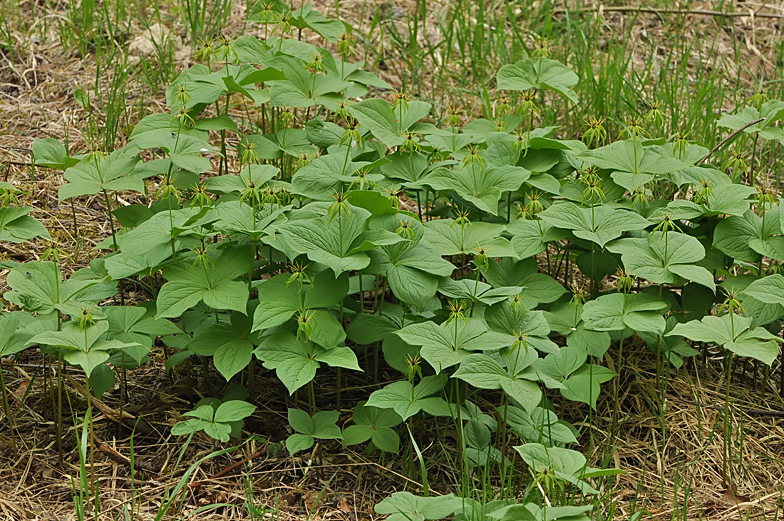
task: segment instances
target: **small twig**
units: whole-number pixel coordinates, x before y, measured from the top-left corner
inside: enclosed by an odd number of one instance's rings
[[[263,448],[255,453],[241,460],[222,469],[222,470],[203,480],[190,483],[187,487],[191,490],[197,490],[202,486],[221,477],[222,477],[245,464],[267,453],[268,443]]]
[[[561,8],[553,11],[555,14],[576,13],[613,12],[639,12],[658,15],[667,14],[683,15],[686,16],[691,15],[721,17],[737,17],[752,16],[760,18],[766,18],[779,19],[784,18],[784,14],[764,13],[758,13],[749,11],[729,12],[700,9],[687,10],[673,9],[657,9],[649,7],[623,6],[598,6],[578,9],[574,10]]]
[[[747,124],[733,132],[718,144],[704,157],[695,165],[698,166],[704,163],[708,159],[717,151],[721,148],[728,142],[745,130],[750,127],[765,120],[767,118],[760,118]]]
[[[536,484],[541,494],[544,499],[547,506],[548,507],[552,507],[552,505],[544,490],[541,485],[539,481],[537,481]]]
[[[6,165],[18,166],[25,167],[29,168],[35,166],[37,166],[31,163],[18,162],[12,161],[3,161],[3,164]]]
[[[97,450],[106,454],[109,458],[118,463],[126,465],[130,467],[131,463],[130,459],[107,444],[101,441],[93,434],[93,440]],[[134,459],[133,464],[136,469],[141,470],[155,474],[159,474],[161,469],[154,464],[135,458]]]
[[[121,423],[125,426],[131,429],[137,428],[141,434],[146,435],[156,432],[145,420],[139,419],[137,425],[137,418],[123,409],[122,415],[88,392],[86,388],[77,382],[74,378],[67,374],[65,376],[71,384],[85,399],[89,399],[95,407],[109,419],[117,423]]]
[[[749,416],[758,417],[763,417],[784,418],[784,411],[769,410],[761,409],[749,409],[741,407],[738,409]],[[725,406],[704,404],[673,396],[668,397],[677,401],[697,406],[714,410],[721,412],[725,411]]]
[[[12,151],[16,152],[20,152],[28,154],[32,154],[32,149],[28,148],[21,147],[7,146],[0,145],[0,149]]]

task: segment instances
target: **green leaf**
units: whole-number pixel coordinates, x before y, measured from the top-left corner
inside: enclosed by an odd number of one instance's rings
[[[597,203],[606,204],[620,200],[625,197],[626,189],[617,184],[606,171],[599,170],[597,176],[599,181],[598,186],[602,193],[595,193],[592,202]],[[561,186],[559,182],[561,196],[570,201],[581,204],[584,200],[586,186],[578,179],[570,179],[567,177]]]
[[[493,215],[498,215],[498,203],[503,193],[518,190],[531,174],[527,169],[515,166],[492,167],[488,168],[471,165],[459,165],[451,169],[437,168],[424,179],[423,183],[436,190],[453,190],[461,197],[472,203],[478,208]]]
[[[145,349],[137,353],[128,351],[138,365],[142,363],[144,357],[152,346],[153,338],[162,335],[171,335],[183,332],[169,321],[164,319],[156,319],[149,315],[151,311],[146,308],[133,306],[108,306],[103,309],[109,324],[108,334],[110,338],[126,342],[142,344]]]
[[[428,221],[425,225],[425,237],[440,255],[444,256],[476,253],[479,248],[483,248],[491,258],[512,257],[516,259],[517,255],[508,240],[500,236],[504,229],[503,225],[485,222],[476,222],[463,225],[457,224],[453,219],[439,219]]]
[[[715,228],[713,236],[713,247],[730,257],[737,260],[752,263],[758,263],[761,259],[762,255],[750,247],[750,243],[754,240],[765,241],[771,234],[780,232],[779,223],[772,219],[764,221],[751,210],[747,210],[742,216],[738,215],[731,216],[721,220]]]
[[[483,354],[474,354],[465,358],[453,376],[462,380],[479,389],[502,389],[517,403],[528,411],[532,411],[540,403],[542,396],[541,390],[535,383],[518,377],[524,368],[524,364],[510,371],[504,368],[490,357]]]
[[[314,378],[317,370],[323,362],[334,367],[342,367],[354,370],[359,370],[356,356],[349,347],[332,347],[328,349],[305,341],[286,331],[279,331],[265,338],[255,351],[256,356],[264,362],[263,366],[269,369],[275,369],[278,377],[284,384],[291,394]]]
[[[394,453],[399,452],[400,438],[393,428],[403,422],[400,416],[391,409],[380,409],[366,405],[366,402],[362,401],[357,404],[352,417],[354,424],[345,428],[342,434],[343,446],[362,444],[370,440],[377,447],[383,451]]]
[[[347,25],[343,22],[339,20],[329,19],[325,18],[320,12],[313,8],[312,3],[308,3],[291,13],[294,18],[292,25],[302,28],[307,27],[313,30],[313,31],[336,44],[340,37],[347,32]]]
[[[642,293],[630,294],[612,293],[588,302],[583,306],[582,318],[585,322],[587,328],[599,331],[622,331],[629,328],[635,331],[646,331],[663,333],[665,329],[665,321],[661,314],[667,307],[667,304],[650,295]]]
[[[90,156],[84,159],[77,165],[67,169],[64,174],[66,184],[62,185],[59,191],[59,200],[63,200],[82,195],[95,195],[104,190],[111,191],[133,190],[139,192],[144,192],[144,184],[141,178],[132,174],[136,165],[140,159],[136,150],[132,147],[127,147],[118,150],[106,157]]]
[[[337,276],[346,271],[361,270],[369,264],[370,258],[363,252],[354,252],[355,243],[365,229],[365,224],[370,215],[369,211],[356,207],[350,207],[350,212],[340,210],[340,215],[331,218],[326,215],[316,218],[289,221],[278,228],[277,240],[285,243],[297,254],[307,255],[310,260],[321,264],[332,269]]]
[[[557,353],[549,354],[543,359],[536,359],[532,367],[533,372],[544,375],[551,378],[556,381],[562,382],[569,378],[569,376],[580,368],[584,366],[587,358],[586,352],[571,346],[561,347]]]
[[[338,157],[334,154],[328,154],[315,159],[297,171],[292,179],[292,192],[315,200],[328,201],[334,194],[343,192],[353,179],[352,174],[363,165]]]
[[[747,331],[743,331],[734,341],[724,344],[724,347],[738,356],[753,358],[761,361],[770,367],[779,355],[779,347],[777,343],[784,342],[781,338],[771,334],[770,332],[763,328],[758,327]]]
[[[77,164],[79,160],[69,156],[68,152],[63,144],[59,140],[52,138],[47,138],[41,139],[33,138],[32,147],[32,154],[35,164],[46,167],[60,170],[64,170]]]
[[[534,504],[530,503],[526,505],[518,504],[514,504],[507,506],[503,506],[499,507],[495,510],[488,512],[484,515],[491,520],[498,519],[502,521],[539,521],[541,516],[537,517],[532,511],[533,509],[537,508]],[[482,509],[486,511],[486,506]]]
[[[196,121],[194,127],[201,130],[213,131],[226,130],[231,130],[235,132],[239,132],[239,129],[235,123],[228,114],[222,114],[218,116],[210,118],[202,118]]]
[[[336,423],[340,417],[338,411],[322,411],[317,413],[312,417],[302,410],[290,408],[288,412],[289,425],[297,432],[286,440],[286,447],[290,454],[294,454],[299,451],[308,449],[314,445],[316,439],[341,439],[341,432]]]
[[[545,251],[549,242],[558,241],[562,240],[567,236],[566,232],[547,223],[541,220],[533,220],[519,219],[511,225],[507,227],[506,231],[512,235],[511,244],[520,259],[524,259],[532,257]]]
[[[40,315],[47,315],[67,304],[80,305],[110,297],[115,293],[114,286],[108,286],[110,292],[106,291],[107,287],[102,281],[94,279],[87,279],[81,280],[74,277],[66,281],[62,282],[59,268],[51,261],[25,263],[11,269],[7,277],[7,283],[13,290],[5,293],[2,297],[26,310],[36,312]]]
[[[357,315],[349,324],[346,331],[349,339],[357,344],[366,345],[384,340],[388,335],[397,331],[401,328],[390,316],[386,308],[383,315],[362,313]]]
[[[478,303],[485,305],[492,305],[520,294],[523,288],[514,286],[510,287],[493,288],[489,285],[483,282],[474,280],[466,279],[453,280],[449,278],[443,278],[439,283],[439,292],[446,297],[453,299],[463,299]]]
[[[277,225],[285,220],[285,212],[291,209],[291,206],[278,207],[271,205],[266,205],[255,212],[252,206],[241,201],[229,201],[216,205],[215,210],[216,221],[214,227],[220,232],[228,236],[246,235],[253,241],[259,241],[273,233]]]
[[[28,341],[32,344],[44,344],[59,347],[65,350],[63,356],[65,360],[71,364],[82,368],[88,375],[92,374],[96,367],[106,361],[109,357],[109,350],[119,350],[135,346],[139,344],[128,344],[114,340],[105,340],[100,337],[107,331],[109,324],[105,321],[99,321],[94,325],[84,328],[73,322],[68,323],[59,331],[48,331],[37,334]]]
[[[497,350],[509,345],[509,339],[507,335],[497,333],[487,330],[486,326],[478,319],[470,319],[464,324],[459,319],[450,324],[440,325],[430,322],[416,323],[409,325],[397,332],[397,336],[409,344],[421,346],[421,356],[426,361],[439,373],[447,368],[458,364],[473,351],[480,350]]]
[[[216,310],[235,310],[245,314],[248,297],[247,283],[233,280],[250,271],[252,258],[250,250],[246,248],[231,248],[216,254],[214,250],[208,250],[210,261],[198,266],[182,262],[168,266],[162,272],[167,281],[160,290],[157,300],[157,318],[179,317],[187,310],[202,302]]]
[[[168,246],[170,252],[172,240],[184,235],[188,235],[198,227],[215,221],[217,217],[210,207],[202,208],[185,208],[169,212],[165,211],[156,214],[132,230],[124,234],[119,240],[120,249],[128,259],[151,253],[161,246]]]
[[[204,426],[204,432],[211,437],[220,441],[225,442],[229,441],[231,432],[231,426],[227,424],[223,423],[209,423]]]
[[[609,251],[620,254],[625,268],[629,274],[643,278],[655,284],[681,284],[683,279],[694,281],[709,288],[715,293],[715,285],[712,274],[703,267],[694,265],[705,257],[705,250],[701,243],[695,238],[682,233],[669,231],[650,233],[646,239],[621,239],[606,245]]]
[[[720,345],[738,355],[757,359],[770,366],[780,353],[776,342],[784,342],[784,340],[759,327],[749,330],[752,321],[751,317],[741,317],[733,313],[720,316],[705,316],[699,321],[695,320],[677,325],[665,336],[679,335],[694,341],[714,343]]]
[[[239,195],[248,188],[262,188],[279,175],[280,170],[272,165],[262,165],[250,164],[242,169],[239,175],[225,175],[212,177],[207,180],[206,186],[209,191],[222,194],[230,193],[234,193]]]
[[[551,447],[557,444],[578,443],[574,433],[564,423],[560,422],[554,412],[538,407],[533,410],[530,414],[519,408],[512,406],[498,409],[501,418],[506,417],[507,424],[526,442],[541,442]]]
[[[369,98],[351,106],[350,111],[363,128],[369,129],[372,134],[389,148],[402,145],[404,141],[403,133],[418,121],[429,114],[432,105],[419,101],[409,101],[406,107],[403,103],[394,108],[385,100],[378,98]]]
[[[214,422],[219,422],[226,423],[245,419],[251,415],[256,410],[256,406],[241,400],[231,400],[223,403],[216,409],[214,416]]]
[[[339,418],[340,413],[337,411],[319,411],[312,417],[313,425],[313,430],[310,434],[317,439],[341,439],[341,432],[339,428],[336,424]]]
[[[421,179],[431,168],[426,156],[418,153],[408,153],[401,151],[397,151],[386,156],[389,162],[381,166],[380,170],[387,178],[410,183],[415,183]]]
[[[272,106],[280,106],[302,108],[306,108],[323,103],[323,97],[344,91],[353,84],[343,80],[333,74],[310,73],[304,61],[294,56],[278,55],[274,62],[274,66],[280,68],[285,78],[284,80],[269,81]]]
[[[429,497],[418,497],[408,492],[395,492],[374,506],[376,514],[387,515],[387,521],[414,521],[439,520],[447,517],[461,508],[464,500],[451,494]]]
[[[711,216],[722,215],[741,216],[749,210],[750,201],[756,190],[748,185],[737,184],[730,182],[711,187],[712,189],[708,196],[707,213]]]
[[[552,307],[550,312],[543,312],[553,330],[566,337],[568,347],[575,347],[591,355],[599,358],[603,357],[605,352],[609,349],[611,341],[610,336],[607,332],[592,331],[585,329],[585,325],[581,318],[583,305],[570,302]]]
[[[331,270],[324,270],[314,277],[312,283],[304,286],[301,292],[297,281],[289,283],[290,275],[284,274],[275,276],[258,286],[259,300],[265,304],[257,307],[254,314],[253,330],[267,329],[281,325],[287,321],[298,311],[302,313],[319,308],[327,308],[337,304],[344,298],[348,291],[348,278],[347,273],[336,278]],[[323,313],[319,313],[313,316],[323,326],[329,326],[323,322],[327,315]],[[335,344],[330,343],[327,347]]]
[[[640,215],[630,211],[611,208],[607,206],[598,206],[591,208],[582,208],[570,202],[552,205],[540,214],[541,219],[555,227],[570,230],[576,237],[593,242],[602,247],[608,242],[619,237],[625,232],[642,230],[652,225],[649,221]]]
[[[596,410],[596,404],[598,397],[601,392],[601,384],[608,382],[617,376],[614,372],[607,368],[594,364],[585,364],[573,373],[564,383],[565,388],[560,390],[561,394],[568,400],[577,401],[590,405],[592,409]]]
[[[780,133],[780,128],[773,125],[784,116],[784,102],[777,100],[769,100],[762,105],[759,111],[754,107],[746,107],[739,113],[732,115],[724,115],[717,123],[718,126],[737,130],[744,129],[743,132],[749,134],[757,134],[767,140],[774,139],[784,144],[784,134]],[[752,125],[749,124],[756,121],[759,121]]]
[[[507,335],[509,344],[520,343],[525,349],[532,347],[543,353],[558,353],[558,346],[548,338],[550,327],[542,311],[527,311],[514,302],[514,298],[493,305],[486,309],[484,317],[489,329]]]
[[[298,289],[298,283],[288,284],[289,275],[281,274],[273,277],[258,286],[259,301],[265,304],[257,306],[254,313],[253,330],[262,330],[282,325],[287,321],[298,311],[304,309],[302,298]]]
[[[519,61],[513,64],[503,66],[497,73],[497,85],[499,89],[510,90],[548,89],[558,92],[574,103],[578,102],[577,96],[572,89],[579,82],[579,77],[567,67],[558,61],[541,57],[535,60],[531,58]]]
[[[278,377],[292,395],[296,390],[305,385],[313,379],[320,365],[315,359],[314,355],[308,351],[308,346],[289,332],[278,332],[269,337],[259,345],[255,352],[256,356],[264,362],[264,367],[268,369],[275,369]]]
[[[404,225],[412,235],[394,244],[385,245],[368,252],[371,262],[365,270],[370,273],[385,275],[395,296],[405,303],[422,308],[435,295],[438,285],[438,278],[450,276],[455,267],[443,258],[429,245],[428,241],[422,241],[425,232],[422,224],[413,217],[402,214],[396,215],[379,215],[371,220],[370,231],[382,231],[397,237],[401,237],[395,232]]]
[[[438,286],[438,278],[420,270],[401,265],[396,265],[389,263],[384,271],[384,274],[394,295],[404,303],[422,308],[433,298],[436,293]]]
[[[216,324],[203,329],[196,333],[187,348],[202,356],[213,356],[215,367],[224,377],[228,381],[247,366],[251,360],[254,348],[252,342],[247,339],[248,331],[242,331],[230,324]]]
[[[562,479],[573,484],[585,494],[596,494],[600,492],[581,480],[587,468],[585,456],[574,450],[557,447],[546,447],[538,443],[528,443],[521,446],[514,446],[515,450],[520,454],[522,458],[531,468],[535,475],[539,475],[544,472],[551,473],[555,479]]]
[[[90,388],[100,400],[104,393],[113,387],[116,382],[114,371],[102,362],[95,366],[93,371],[89,376]]]
[[[446,405],[445,401],[441,398],[431,396],[443,389],[447,382],[446,374],[436,376],[426,376],[415,386],[407,381],[401,381],[390,384],[379,390],[373,392],[365,405],[385,409],[393,409],[404,421],[422,410],[432,413]]]
[[[538,273],[538,265],[535,258],[529,258],[516,262],[510,258],[505,258],[498,261],[492,260],[488,263],[487,267],[482,273],[490,284],[495,288],[514,286],[522,288],[519,295],[522,305],[527,309],[533,309],[541,303],[550,303],[558,300],[567,290],[557,281],[551,277]]]
[[[303,434],[312,435],[315,430],[311,416],[304,411],[299,409],[289,408],[288,411],[288,421],[290,426],[297,432]]]
[[[183,135],[188,135],[207,143],[208,136],[206,131],[190,128],[185,125],[180,125],[180,118],[174,118],[168,113],[163,112],[151,114],[141,119],[134,127],[129,138],[134,141],[142,137],[146,139],[157,139],[153,136],[164,136],[171,133]]]
[[[25,207],[9,206],[7,207],[0,207],[0,242],[6,241],[16,243],[21,243],[37,237],[51,238],[45,226],[36,219],[28,215],[33,207]]]
[[[775,304],[784,305],[784,276],[778,274],[774,274],[754,281],[743,290],[743,294],[758,300],[766,304]]]
[[[300,434],[293,434],[286,439],[285,443],[287,451],[292,455],[296,454],[298,452],[309,449],[316,443],[312,436]]]
[[[166,151],[173,166],[196,174],[210,171],[212,167],[210,160],[201,154],[216,152],[214,148],[205,140],[182,133],[162,132],[164,133],[148,133],[140,136],[132,142],[137,147],[143,150],[160,148]]]
[[[0,356],[6,356],[20,352],[26,348],[31,335],[26,331],[20,329],[21,317],[19,313],[0,313]]]
[[[612,171],[611,176],[616,183],[629,191],[633,191],[652,181],[658,175],[667,175],[678,170],[691,166],[688,162],[659,154],[655,149],[643,147],[642,143],[637,139],[617,141],[605,146],[578,154],[576,159],[585,161],[594,166]]]

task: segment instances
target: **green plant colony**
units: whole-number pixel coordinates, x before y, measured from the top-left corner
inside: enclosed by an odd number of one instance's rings
[[[0,315],[2,356],[36,346],[55,364],[82,368],[89,389],[99,397],[118,383],[124,397],[127,371],[144,365],[154,344],[162,345],[168,371],[195,361],[246,387],[249,393],[203,401],[171,430],[179,436],[201,432],[223,443],[241,435],[242,421],[255,411],[257,360],[281,381],[293,434],[284,444],[292,455],[328,438],[388,453],[406,452],[402,465],[425,484],[422,497],[402,491],[377,504],[377,513],[417,521],[455,514],[462,519],[585,519],[593,506],[573,498],[598,493],[591,479],[618,472],[587,467],[585,456],[569,448],[585,432],[558,418],[554,403],[580,402],[591,425],[602,385],[612,381],[612,436],[619,421],[618,371],[624,370],[624,348],[646,347],[661,362],[653,408],[662,414],[667,372],[711,344],[725,348],[728,402],[732,359],[746,356],[770,366],[778,356],[784,301],[784,276],[778,273],[784,254],[784,219],[774,191],[752,178],[748,185],[710,164],[712,151],[681,136],[649,136],[658,116],[655,110],[628,125],[623,139],[607,144],[601,120],[591,120],[582,141],[556,139],[557,127],[534,128],[534,113],[545,104],[565,110],[576,102],[577,74],[540,52],[498,70],[495,117],[462,124],[455,109],[438,126],[427,121],[432,105],[395,90],[393,102],[367,96],[369,89],[393,88],[352,60],[352,35],[346,23],[325,18],[308,4],[292,12],[279,0],[255,5],[248,20],[267,25],[267,39],[246,36],[209,42],[198,55],[203,63],[183,71],[165,91],[170,113],[149,114],[136,125],[125,148],[73,157],[56,139],[34,141],[36,165],[65,170],[59,200],[98,195],[105,203],[112,234],[98,246],[109,252],[63,280],[54,246],[47,261],[2,264],[10,269],[5,299],[14,310]],[[425,425],[456,428],[462,496],[429,496],[425,463],[417,443]],[[763,100],[718,122],[734,137],[784,141],[784,131],[776,124],[784,115],[784,101]],[[20,243],[49,233],[17,203],[15,187],[4,183],[0,225],[1,240]],[[353,422],[341,430],[336,410],[318,410],[325,402],[340,410],[347,381],[379,384],[353,411]],[[472,496],[468,476],[496,477],[503,493]],[[333,44],[336,54],[293,37],[309,29]],[[123,298],[127,287],[143,288],[150,300],[129,306]],[[142,193],[149,204],[118,205],[117,192]],[[383,362],[401,375],[397,381],[381,382]],[[228,162],[230,137],[237,136],[237,164]],[[479,394],[496,409],[483,410],[474,403]],[[530,470],[512,473],[519,457]],[[62,414],[62,382],[58,382],[58,412]],[[330,392],[320,401],[315,383]],[[12,420],[3,384],[5,417]]]

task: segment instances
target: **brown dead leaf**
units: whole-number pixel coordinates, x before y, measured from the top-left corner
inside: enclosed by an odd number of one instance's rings
[[[301,491],[297,490],[292,490],[285,493],[280,497],[288,504],[289,507],[293,507],[297,506],[302,495]]]
[[[722,502],[732,505],[736,505],[740,503],[746,503],[752,500],[750,497],[738,494],[736,485],[732,484],[729,488],[724,491],[722,495]]]
[[[314,506],[318,506],[318,504],[322,498],[321,497],[321,493],[313,490],[309,490],[304,493],[303,498],[305,505],[307,511],[311,511]]]
[[[13,393],[15,397],[19,402],[17,408],[21,406],[22,401],[29,386],[30,382],[28,381],[23,381]]]
[[[347,501],[344,497],[340,497],[337,503],[337,507],[341,512],[345,513],[349,513],[353,512]]]

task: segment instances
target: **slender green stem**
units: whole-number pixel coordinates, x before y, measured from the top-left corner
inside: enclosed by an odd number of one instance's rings
[[[458,451],[459,467],[461,476],[464,476],[464,445],[463,430],[461,410],[462,408],[462,401],[460,385],[460,381],[456,378],[454,380],[454,389],[457,415],[456,416],[457,423],[456,424],[456,430],[458,438],[457,443]]]
[[[470,310],[469,317],[473,317],[474,310],[477,299],[478,286],[480,277],[480,271],[478,266],[476,270],[476,275],[474,291],[472,297],[471,306]]]
[[[10,412],[10,408],[7,394],[7,390],[4,375],[5,371],[0,364],[0,386],[2,389],[2,401],[4,413],[8,422],[11,435],[11,445],[14,450],[17,448],[15,428],[13,418]]]
[[[656,354],[656,385],[657,393],[659,397],[659,412],[663,415],[663,401],[664,397],[661,391],[661,367],[662,363],[661,354],[661,335],[657,335]],[[663,285],[659,285],[659,300],[663,299],[662,298],[663,292]],[[663,416],[662,416],[661,420],[663,420]]]
[[[73,221],[74,235],[74,237],[79,237],[79,232],[77,223],[77,219],[75,209],[75,202],[73,198],[71,200],[71,205]]]
[[[729,360],[727,366],[726,388],[725,399],[724,422],[724,450],[722,466],[722,477],[724,486],[729,487],[732,485],[729,473],[731,473],[731,469],[728,470],[728,464],[730,456],[730,442],[732,415],[730,404],[730,390],[732,370],[733,353],[728,351]]]
[[[55,420],[56,442],[58,452],[59,462],[62,468],[64,464],[64,454],[62,440],[62,418],[63,404],[62,357],[62,349],[58,346],[57,359],[57,407]],[[58,332],[61,328],[62,322],[61,312],[58,309],[56,312],[57,318],[57,326]],[[59,283],[57,286],[57,299],[59,302]]]
[[[118,249],[116,238],[113,216],[112,211],[112,207],[106,189],[103,189],[103,193],[107,209],[107,216],[108,214],[111,229],[111,233],[114,250],[117,251]]]
[[[622,375],[623,354],[624,336],[625,331],[622,329],[619,343],[618,360],[618,365],[617,369],[618,375],[614,382],[613,391],[613,406],[612,429],[612,437],[614,443],[617,435],[618,423],[618,416],[620,407],[619,403],[620,397],[620,387]]]
[[[89,379],[89,375],[85,375],[85,380],[87,396],[86,395],[89,420],[88,426],[89,430],[90,464],[90,494],[92,494],[95,500],[95,513],[99,512],[99,498],[96,490],[95,463],[94,427],[92,412],[91,387]]]
[[[313,415],[316,413],[316,408],[315,393],[313,381],[312,379],[308,384],[308,391],[310,406],[310,414]]]
[[[342,401],[342,368],[338,366],[337,370],[336,381],[337,388],[336,393],[336,407],[338,411],[341,409]],[[340,306],[340,321],[341,327],[344,327],[344,304],[341,299]]]

